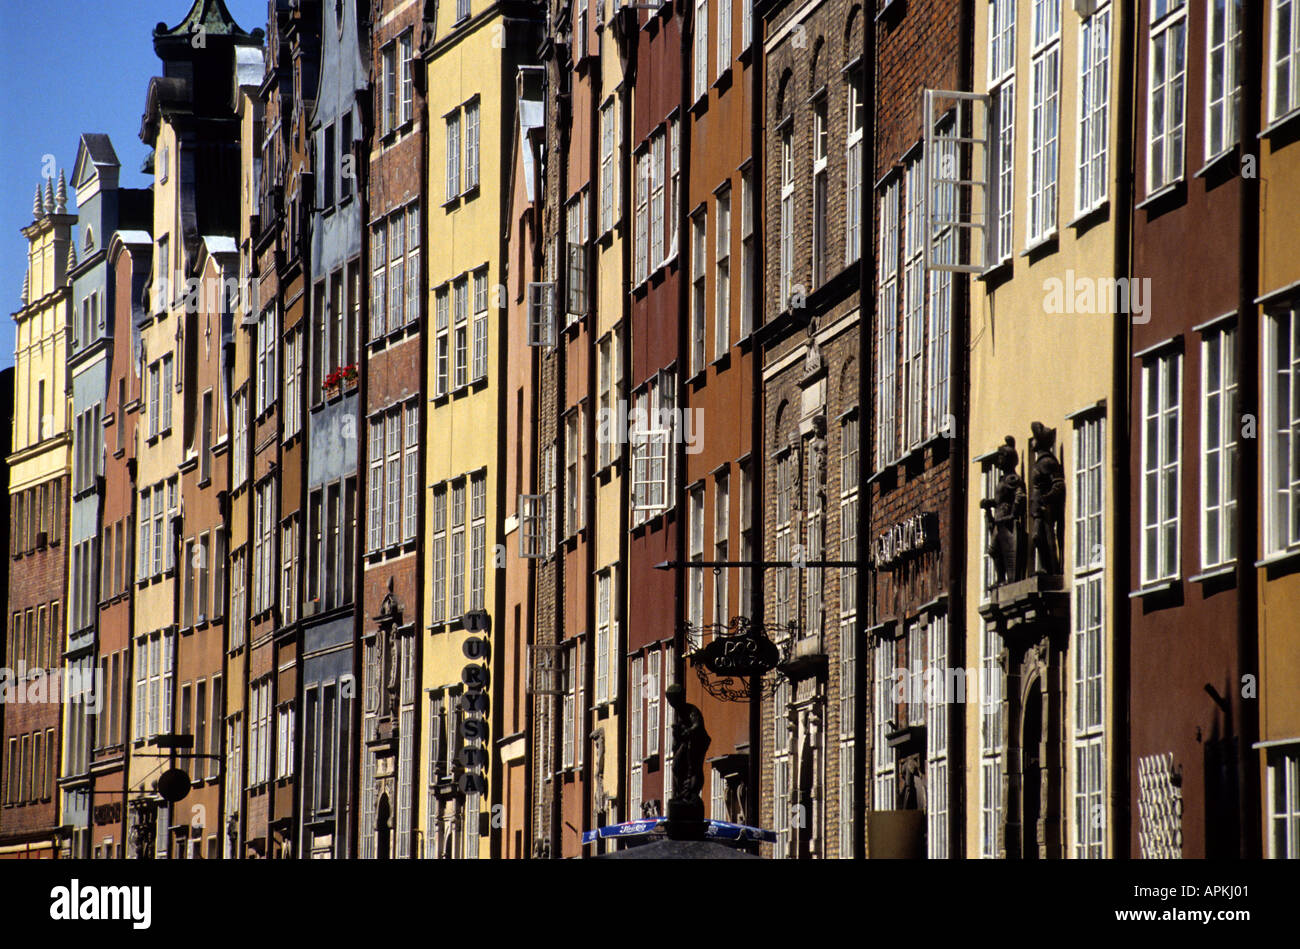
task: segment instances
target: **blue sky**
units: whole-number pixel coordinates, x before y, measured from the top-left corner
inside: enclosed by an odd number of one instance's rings
[[[11,314],[19,308],[26,261],[26,240],[19,230],[31,222],[32,195],[41,177],[42,156],[51,153],[70,178],[80,136],[84,131],[109,134],[122,165],[121,186],[138,188],[148,183],[139,170],[148,153],[138,135],[148,81],[162,67],[152,48],[152,30],[159,20],[175,26],[189,10],[193,0],[0,0],[0,63],[4,63],[0,91],[0,277],[0,367],[13,365],[14,325]],[[266,28],[268,0],[226,0],[227,7],[242,29]]]

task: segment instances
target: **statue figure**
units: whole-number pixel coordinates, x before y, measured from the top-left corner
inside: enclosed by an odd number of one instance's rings
[[[809,319],[808,328],[808,345],[805,356],[804,367],[804,378],[806,379],[820,372],[825,364],[816,336],[818,329],[818,320],[815,316]]]
[[[744,775],[734,775],[728,777],[726,784],[725,799],[725,804],[728,821],[738,824],[747,824],[746,805],[746,781]]]
[[[1018,578],[1018,539],[1025,506],[1025,491],[1023,481],[1016,472],[1019,460],[1013,436],[1006,436],[1004,444],[997,449],[995,466],[1002,474],[997,483],[993,497],[981,500],[980,506],[985,512],[986,522],[990,529],[990,540],[987,552],[993,559],[998,585]]]
[[[377,662],[380,678],[380,703],[379,718],[392,717],[398,701],[400,685],[398,663],[396,658],[397,646],[395,632],[400,622],[401,611],[392,589],[392,582],[390,578],[387,592],[375,617],[378,627],[376,636]]]
[[[824,416],[819,414],[813,418],[813,432],[809,446],[809,469],[810,499],[815,506],[813,512],[825,509],[825,490],[827,447],[826,434],[826,421]]]
[[[1054,454],[1056,431],[1048,428],[1040,422],[1033,422],[1031,448],[1035,456],[1031,477],[1031,487],[1029,500],[1030,532],[1030,547],[1036,558],[1037,572],[1049,575],[1060,575],[1066,489],[1063,467]]]
[[[711,740],[705,728],[702,714],[696,706],[687,702],[683,686],[675,682],[665,689],[665,698],[675,714],[672,728],[673,750],[673,795],[670,803],[685,805],[689,808],[697,808],[702,818],[703,804],[701,795],[704,785],[704,760]]]
[[[604,813],[608,806],[609,798],[604,785],[605,748],[605,733],[603,727],[598,727],[592,732],[594,789],[593,794],[594,807],[597,813]]]

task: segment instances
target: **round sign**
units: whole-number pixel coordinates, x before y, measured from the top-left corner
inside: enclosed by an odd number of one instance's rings
[[[744,676],[761,675],[776,667],[779,661],[779,652],[775,644],[765,636],[751,631],[738,636],[717,638],[704,647],[702,661],[709,671],[719,676]]]
[[[162,774],[157,780],[157,790],[164,799],[171,803],[175,803],[183,799],[189,793],[191,786],[189,775],[183,770],[178,768],[172,768]]]

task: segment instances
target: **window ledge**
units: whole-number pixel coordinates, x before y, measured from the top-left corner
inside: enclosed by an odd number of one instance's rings
[[[1206,569],[1201,573],[1188,578],[1189,582],[1197,583],[1220,579],[1235,574],[1237,566],[1235,562],[1231,562]]]
[[[1300,119],[1300,107],[1297,107],[1270,122],[1265,128],[1258,133],[1257,138],[1262,139],[1268,138],[1288,126]]]
[[[1027,245],[1019,254],[1020,257],[1028,257],[1045,250],[1048,245],[1057,243],[1058,239],[1058,231],[1054,226],[1051,231]]]
[[[1264,568],[1276,566],[1282,564],[1300,563],[1300,548],[1295,548],[1277,552],[1268,555],[1262,559],[1255,562],[1254,566],[1258,568]]]
[[[1204,177],[1221,165],[1225,163],[1228,158],[1235,156],[1238,147],[1235,141],[1233,144],[1207,159],[1204,165],[1193,174],[1193,178],[1200,178]]]
[[[1014,258],[1008,256],[1008,258],[990,266],[981,273],[976,276],[977,280],[989,283],[1001,280],[1012,272],[1014,268]]]
[[[1171,194],[1184,182],[1181,177],[1151,192],[1142,200],[1135,205],[1133,209],[1138,210],[1145,209]]]
[[[1169,593],[1181,586],[1181,578],[1175,578],[1146,585],[1137,590],[1131,591],[1128,595],[1130,599],[1142,599]]]
[[[1076,230],[1084,226],[1091,225],[1094,221],[1107,215],[1109,211],[1110,199],[1106,198],[1093,207],[1080,211],[1076,215],[1066,226]]]

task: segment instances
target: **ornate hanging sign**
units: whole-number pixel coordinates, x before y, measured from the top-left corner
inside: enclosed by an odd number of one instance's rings
[[[763,676],[777,667],[781,660],[780,649],[766,634],[762,624],[752,624],[746,617],[734,617],[729,624],[705,624],[686,627],[687,639],[708,640],[704,646],[690,654],[689,659],[706,690],[716,698],[731,701],[743,701],[774,687],[774,680],[770,687],[765,686]]]

